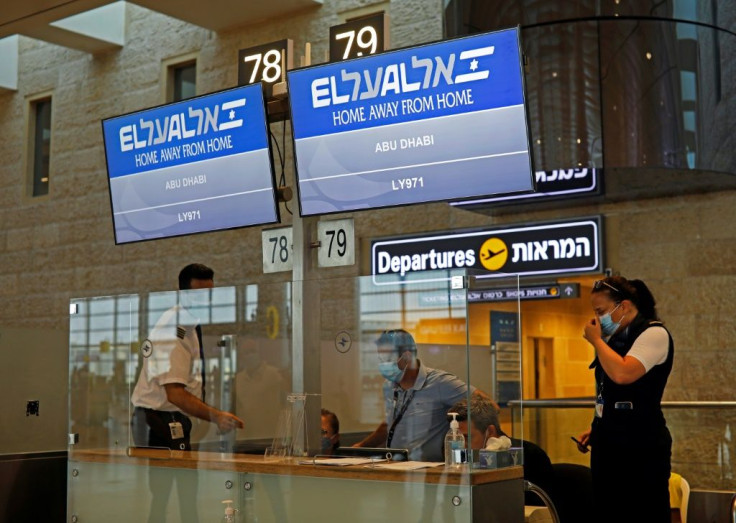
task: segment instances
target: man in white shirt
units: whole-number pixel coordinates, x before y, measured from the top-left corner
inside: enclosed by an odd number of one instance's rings
[[[144,359],[142,369],[131,399],[136,411],[136,421],[144,420],[148,428],[145,440],[142,436],[146,431],[136,430],[136,446],[166,447],[177,450],[190,450],[189,434],[191,429],[191,422],[187,416],[192,416],[215,423],[223,434],[243,426],[243,421],[231,413],[219,410],[205,403],[203,393],[203,371],[204,366],[198,317],[190,310],[198,303],[207,303],[209,290],[214,286],[214,272],[209,267],[199,264],[190,264],[180,271],[179,284],[182,303],[166,311],[159,320],[142,347]]]
[[[168,448],[174,450],[191,450],[190,436],[192,425],[191,416],[215,423],[223,434],[244,426],[243,421],[231,413],[219,410],[205,403],[204,390],[204,361],[201,332],[196,312],[198,307],[208,306],[210,289],[214,286],[214,271],[208,267],[200,264],[191,264],[183,268],[179,275],[180,303],[164,313],[141,346],[143,365],[131,399],[135,408],[132,423],[135,446]],[[179,521],[195,523],[199,521],[197,506],[197,471],[170,469],[152,466],[149,469],[149,486],[152,496],[148,522],[155,523],[166,521],[170,492],[176,478],[179,503]]]

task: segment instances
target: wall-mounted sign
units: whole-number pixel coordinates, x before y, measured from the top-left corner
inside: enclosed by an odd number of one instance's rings
[[[293,41],[289,39],[277,41],[240,50],[238,61],[238,81],[239,85],[251,84],[257,82],[262,82],[265,88],[266,98],[271,99],[273,92],[273,85],[284,80],[285,71],[293,67]]]
[[[263,273],[269,273],[291,271],[293,268],[293,231],[292,227],[282,227],[262,230],[262,251]]]
[[[340,25],[330,27],[329,48],[329,57],[331,62],[340,61],[380,53],[389,48],[388,16],[381,12],[344,23]]]
[[[491,339],[492,344],[499,342],[519,342],[519,317],[517,313],[504,311],[490,311]]]
[[[506,288],[487,289],[468,291],[467,296],[468,302],[475,303],[509,301],[522,300],[520,301],[575,298],[579,297],[579,284],[575,283],[564,284],[525,286]]]
[[[536,171],[535,176],[537,192],[532,193],[466,200],[450,203],[455,206],[467,206],[483,204],[496,204],[517,203],[521,200],[545,200],[587,195],[601,194],[601,170],[593,168],[576,168],[574,169],[563,169],[548,171]]]
[[[355,264],[355,255],[354,222],[352,218],[348,219],[334,220],[326,220],[318,222],[317,228],[318,232],[318,237],[320,244],[318,252],[318,267],[329,267],[351,265]]]
[[[521,357],[519,343],[519,317],[517,313],[505,311],[491,311],[490,312],[490,333],[491,341],[493,382],[495,382],[495,389],[491,392],[500,404],[504,404],[508,401],[521,398]]]
[[[466,232],[448,232],[437,235],[380,240],[372,242],[372,272],[376,284],[395,284],[396,280],[389,282],[377,275],[396,275],[402,277],[411,272],[432,270],[471,269],[483,271],[477,278],[499,278],[512,274],[526,276],[577,273],[593,273],[602,271],[602,226],[600,216],[570,221],[513,226]]]
[[[287,72],[293,132],[299,202],[302,215],[312,215],[530,191],[534,189],[522,74],[519,31],[515,28]]]
[[[445,292],[426,292],[418,294],[418,304],[422,307],[446,307],[449,303],[456,304],[465,303],[484,303],[495,302],[537,300],[577,298],[579,294],[580,285],[576,283],[567,283],[563,284],[557,284],[498,288],[477,290]]]
[[[267,129],[265,103],[261,84],[253,84],[104,120],[102,122],[116,244],[261,224],[279,222],[269,137]]]

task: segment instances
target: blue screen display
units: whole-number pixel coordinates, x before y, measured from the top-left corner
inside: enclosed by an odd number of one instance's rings
[[[509,29],[336,63],[287,72],[289,88],[301,215],[310,215],[501,194],[528,192],[534,189],[518,36],[518,29]]]
[[[116,244],[125,243],[275,222],[279,220],[262,84],[254,84],[109,119],[102,121]]]

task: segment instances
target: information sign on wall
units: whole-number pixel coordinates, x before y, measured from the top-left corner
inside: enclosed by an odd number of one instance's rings
[[[285,39],[279,41],[268,43],[240,50],[238,64],[238,81],[239,85],[251,84],[257,82],[263,82],[266,99],[272,98],[274,84],[284,81],[285,77],[285,71],[293,67],[293,40]]]
[[[355,259],[354,222],[352,218],[347,219],[335,220],[328,220],[320,221],[317,226],[320,245],[318,252],[318,267],[332,267],[337,266],[354,265]]]
[[[532,193],[485,198],[481,198],[452,202],[451,205],[462,207],[483,204],[506,204],[517,203],[521,200],[547,200],[589,195],[596,195],[602,193],[601,176],[601,170],[593,168],[577,168],[573,169],[560,169],[549,171],[539,171],[535,172],[536,192]]]
[[[382,52],[389,47],[388,42],[388,16],[382,12],[376,14],[349,21],[341,25],[330,27],[329,51],[330,55],[330,61],[333,62],[366,56]]]
[[[265,229],[262,232],[262,250],[263,272],[268,273],[291,271],[293,268],[293,231],[292,227],[279,227],[281,228]]]
[[[490,278],[503,277],[511,274],[525,276],[578,273],[593,273],[602,271],[601,251],[601,217],[592,217],[570,221],[501,227],[477,231],[450,231],[435,235],[379,240],[372,242],[372,273],[377,284],[385,283],[374,276],[393,275],[403,276],[412,272],[449,269],[471,269],[483,272],[477,278]]]

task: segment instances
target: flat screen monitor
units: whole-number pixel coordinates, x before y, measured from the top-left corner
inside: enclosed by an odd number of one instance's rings
[[[260,83],[227,90],[129,114],[106,119],[102,121],[115,239],[118,244],[278,222],[279,218],[263,89]]]
[[[510,194],[534,191],[534,184],[518,29],[514,28],[374,55],[357,59],[289,71],[287,75],[293,131],[299,202],[302,215],[314,215],[501,194]]]

